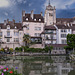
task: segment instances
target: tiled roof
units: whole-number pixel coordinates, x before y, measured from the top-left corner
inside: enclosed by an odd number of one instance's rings
[[[68,23],[73,22],[74,19],[75,21],[75,18],[56,18],[56,23],[61,22],[59,23],[67,22]]]
[[[0,23],[1,30],[2,29],[7,29],[7,25],[11,26],[10,27],[10,29],[15,29],[15,25],[17,29],[22,30],[22,24],[20,23],[14,23],[14,25],[10,24],[8,24],[4,25],[4,23]]]
[[[50,26],[45,26],[45,29],[52,30],[56,30],[56,28],[52,25],[48,25]]]
[[[40,22],[44,23],[44,19],[42,15],[41,17],[41,14],[33,14],[33,19],[31,18],[31,14],[25,14],[25,16],[23,18],[23,22],[38,22],[42,23]],[[28,18],[28,20],[25,19]],[[36,21],[33,20],[36,19]],[[41,21],[38,20],[41,19]]]
[[[59,28],[57,29],[72,29],[67,25],[59,24],[61,25],[55,25]]]

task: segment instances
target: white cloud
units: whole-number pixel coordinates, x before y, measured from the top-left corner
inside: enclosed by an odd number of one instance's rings
[[[10,5],[9,0],[0,0],[0,8],[3,7],[8,7]]]
[[[17,0],[18,3],[22,3],[24,1],[22,0]]]
[[[52,0],[51,3],[52,6],[56,6],[57,9],[66,9],[67,8],[66,5],[70,6],[72,4],[75,2],[75,0]],[[43,9],[45,9],[45,8],[48,4],[48,0],[46,0],[46,3],[45,1]]]
[[[25,5],[26,1],[27,0],[17,0],[18,3],[24,3]]]
[[[25,5],[26,1],[26,0],[23,2]]]
[[[6,12],[3,13],[5,14],[3,15],[8,16],[8,13]]]
[[[31,3],[28,5],[31,6],[33,4]]]

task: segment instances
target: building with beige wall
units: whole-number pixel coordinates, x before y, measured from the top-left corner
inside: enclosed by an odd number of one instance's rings
[[[20,23],[15,23],[14,19],[13,21],[9,21],[8,19],[3,22],[5,23],[1,23],[0,26],[0,45],[1,47],[0,48],[4,48],[7,47],[15,49],[15,47],[19,47],[23,45],[23,35],[22,24]]]
[[[49,4],[50,5],[46,6],[46,8],[44,16],[44,21],[46,25],[52,25],[56,23],[56,10],[54,5],[54,7]]]
[[[22,22],[24,34],[27,34],[31,36],[31,40],[33,41],[37,41],[40,40],[41,42],[41,36],[39,35],[43,32],[44,28],[43,30],[44,26],[44,19],[42,13],[42,12],[39,14],[34,14],[33,10],[32,9],[31,13],[25,13],[25,11],[22,11]]]
[[[67,34],[75,34],[75,17],[71,18],[56,18],[56,11],[55,7],[54,7],[49,3],[47,7],[46,5],[46,9],[43,17],[43,13],[42,12],[39,14],[34,14],[34,12],[32,9],[31,13],[27,13],[24,11],[22,11],[22,23],[16,23],[15,20],[11,21],[7,20],[9,19],[5,20],[4,19],[4,23],[0,23],[0,48],[4,48],[7,47],[15,49],[15,47],[19,47],[24,45],[23,40],[23,35],[26,34],[30,35],[31,39],[32,42],[36,42],[36,43],[40,42],[42,44],[38,47],[45,45],[46,44],[66,44],[66,38]]]

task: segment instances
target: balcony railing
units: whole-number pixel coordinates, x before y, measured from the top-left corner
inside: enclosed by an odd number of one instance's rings
[[[56,38],[52,37],[54,38],[46,38],[46,40],[56,40]]]
[[[5,35],[4,37],[7,38],[12,38],[11,34],[10,36]]]
[[[45,32],[45,34],[56,34],[56,32]]]

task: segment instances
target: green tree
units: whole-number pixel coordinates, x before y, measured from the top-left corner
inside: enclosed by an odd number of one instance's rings
[[[48,52],[49,50],[50,54],[53,48],[53,46],[46,46],[45,48],[45,52]]]
[[[70,48],[73,48],[73,52],[75,48],[75,34],[68,34],[67,37],[67,43]]]
[[[25,41],[25,46],[29,46],[30,42],[30,36],[26,34],[24,34],[23,39],[24,43]]]

